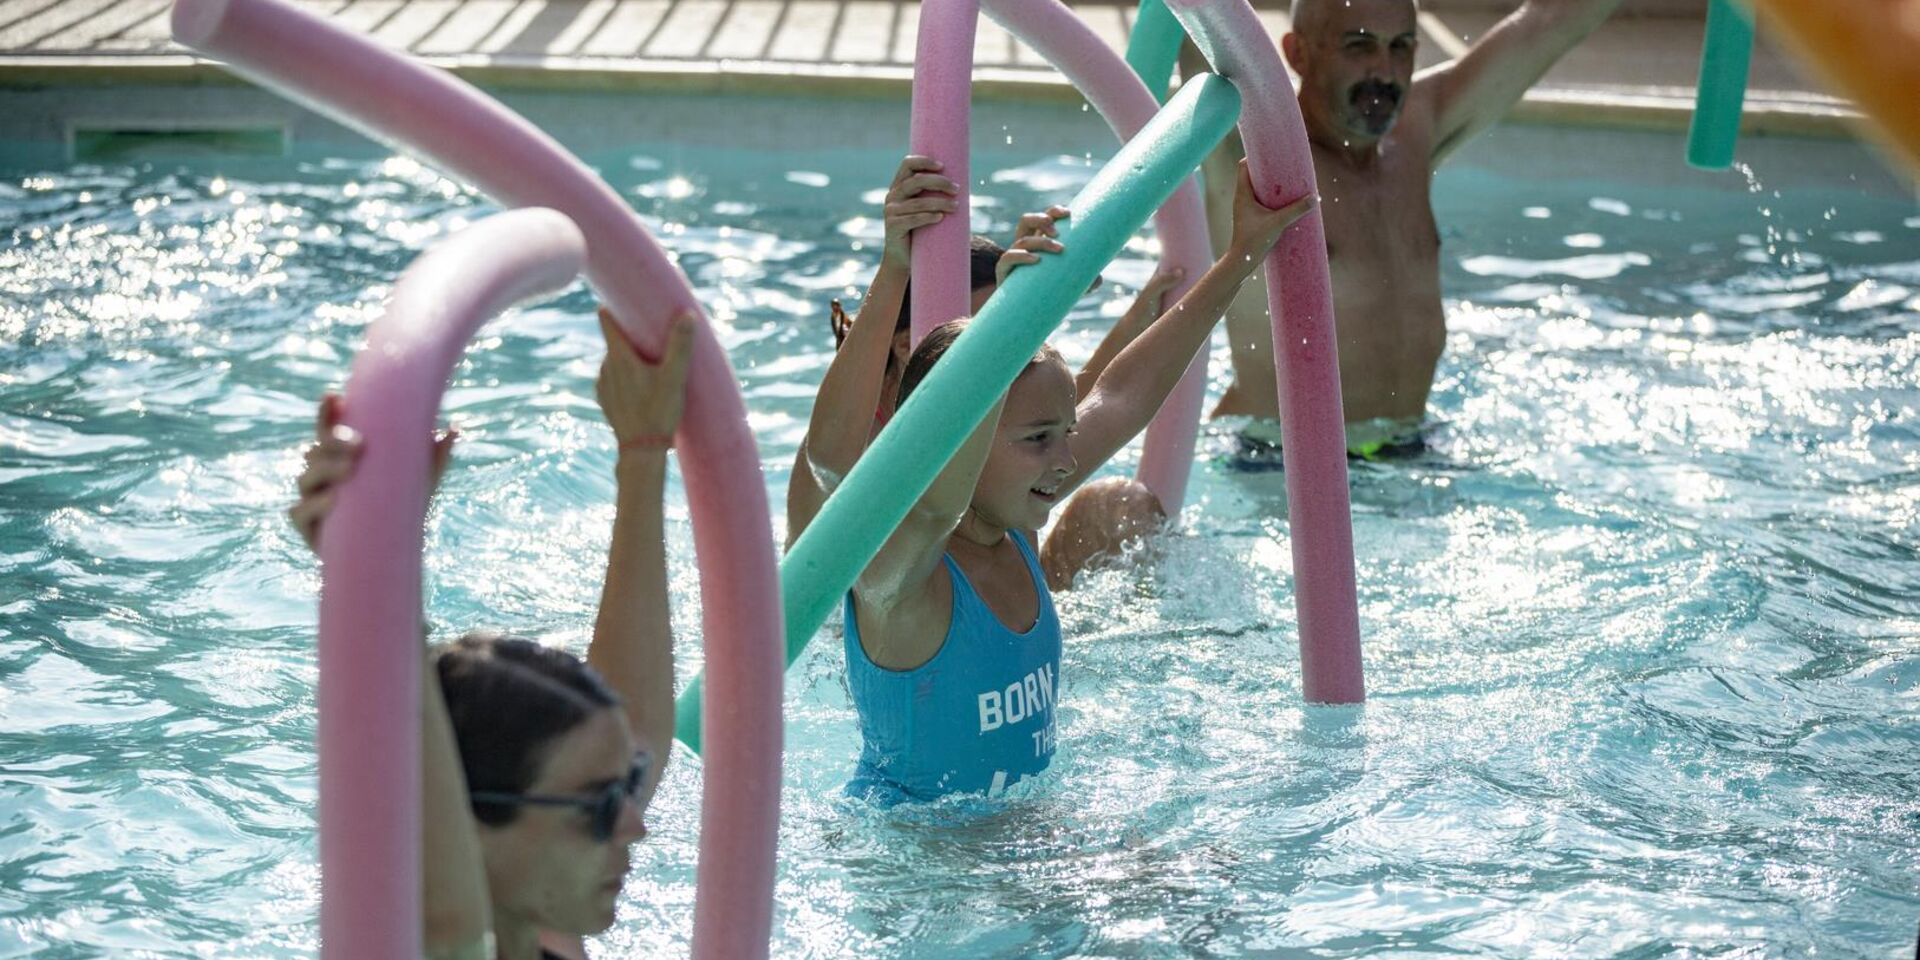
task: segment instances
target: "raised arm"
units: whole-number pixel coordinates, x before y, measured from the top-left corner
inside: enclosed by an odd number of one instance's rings
[[[956,208],[956,185],[938,173],[942,165],[928,157],[910,156],[903,160],[888,191],[885,207],[885,239],[881,262],[857,316],[823,378],[790,480],[787,501],[789,547],[809,525],[827,497],[858,460],[870,438],[874,414],[882,395],[888,354],[893,350],[896,327],[909,274],[909,237],[913,230],[937,223]]]
[[[644,737],[655,755],[654,773],[640,800],[643,809],[666,765],[672,741],[674,667],[664,541],[663,501],[667,453],[679,422],[696,317],[689,312],[675,316],[660,364],[645,363],[603,308],[600,319],[608,350],[596,386],[597,399],[617,439],[616,510],[601,600],[586,660],[621,697],[632,730]]]
[[[429,960],[491,960],[492,924],[483,863],[456,741],[433,660],[427,657],[422,694],[422,770],[423,942]],[[297,481],[298,499],[288,515],[307,545],[316,551],[323,524],[334,505],[340,485],[352,476],[364,447],[358,437],[341,425],[342,405],[339,396],[330,393],[321,400],[314,444],[306,451],[303,471]],[[435,488],[450,456],[455,433],[449,431],[433,442],[432,484]]]
[[[492,960],[490,903],[485,868],[454,732],[433,660],[429,655],[424,671],[422,746],[422,779],[424,816],[422,827],[423,883],[423,938],[428,960]]]
[[[1155,271],[1133,302],[1101,341],[1087,362],[1075,377],[1076,398],[1083,401],[1088,397],[1101,374],[1116,356],[1129,345],[1163,312],[1165,296],[1185,277],[1185,271],[1178,268],[1163,268]]]
[[[1079,405],[1077,430],[1071,441],[1078,469],[1061,487],[1061,495],[1081,483],[1133,437],[1146,428],[1247,277],[1259,269],[1282,232],[1312,209],[1316,199],[1309,196],[1277,211],[1263,206],[1254,196],[1245,161],[1241,161],[1232,237],[1226,252],[1171,310],[1167,311],[1112,360]]]
[[[919,616],[923,602],[929,599],[923,588],[939,567],[947,542],[972,502],[973,494],[993,442],[1005,398],[1003,394],[916,504],[856,581],[855,592],[864,606],[887,618],[898,615]]]
[[[1613,13],[1622,0],[1526,0],[1519,9],[1499,22],[1460,58],[1426,71],[1415,80],[1418,86],[1431,86],[1435,119],[1432,164],[1437,167],[1452,151],[1500,119],[1557,60],[1584,39]]]
[[[1157,270],[1125,313],[1108,332],[1074,379],[1077,399],[1084,399],[1101,372],[1113,358],[1161,314],[1166,293],[1184,277],[1184,270]],[[1013,242],[996,266],[996,288],[1018,266],[1038,262],[1038,253],[1059,252],[1057,222],[1072,215],[1066,207],[1054,204],[1044,211],[1024,214],[1017,223]],[[1097,277],[1092,287],[1097,288],[1101,281]]]

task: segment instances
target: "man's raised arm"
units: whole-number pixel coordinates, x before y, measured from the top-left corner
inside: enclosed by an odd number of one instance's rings
[[[1433,164],[1437,168],[1453,150],[1498,121],[1555,62],[1597,28],[1620,4],[1622,0],[1526,0],[1519,9],[1502,20],[1458,59],[1425,71],[1418,81],[1433,85],[1435,114]]]

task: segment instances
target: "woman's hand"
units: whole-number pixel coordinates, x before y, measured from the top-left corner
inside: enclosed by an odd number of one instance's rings
[[[289,518],[309,548],[317,552],[320,528],[335,506],[339,489],[354,473],[363,450],[363,441],[356,432],[342,424],[342,403],[339,394],[327,393],[321,400],[316,426],[316,442],[306,450],[304,469],[297,479],[298,499],[288,512]],[[450,428],[432,441],[430,488],[435,490],[448,462],[459,431]]]
[[[946,215],[958,209],[958,188],[952,181],[938,173],[944,166],[937,161],[924,156],[908,155],[902,162],[886,195],[884,210],[884,234],[883,265],[906,267],[909,261],[909,236],[915,230],[941,222]]]
[[[596,398],[618,442],[622,458],[630,453],[651,450],[663,452],[670,447],[683,410],[685,386],[698,315],[690,310],[679,311],[671,319],[664,352],[658,364],[645,361],[618,327],[612,314],[603,306],[598,315],[608,349],[596,385]]]
[[[1039,253],[1061,253],[1065,248],[1058,240],[1057,221],[1068,218],[1070,214],[1067,208],[1055,205],[1042,212],[1023,215],[1017,224],[1013,243],[996,264],[996,286],[1003,283],[1014,269],[1023,265],[1039,263]]]
[[[1285,230],[1301,219],[1317,205],[1318,195],[1310,194],[1282,208],[1268,208],[1255,197],[1247,160],[1241,160],[1239,167],[1239,180],[1233,207],[1232,254],[1257,258],[1264,257]]]

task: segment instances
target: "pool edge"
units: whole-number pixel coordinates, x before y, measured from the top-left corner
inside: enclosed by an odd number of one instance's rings
[[[483,87],[516,90],[810,95],[836,97],[907,96],[912,78],[911,67],[870,64],[823,64],[738,60],[707,61],[468,55],[421,58]],[[0,56],[0,91],[138,84],[161,86],[239,86],[247,84],[213,61],[182,55],[118,56]],[[1685,131],[1693,110],[1693,90],[1674,87],[1541,87],[1532,90],[1507,118],[1508,122],[1613,129]],[[1786,91],[1754,91],[1743,114],[1742,131],[1748,135],[1860,140],[1860,115],[1832,97]],[[982,68],[975,73],[975,95],[994,100],[1077,103],[1083,99],[1065,78],[1050,70]]]

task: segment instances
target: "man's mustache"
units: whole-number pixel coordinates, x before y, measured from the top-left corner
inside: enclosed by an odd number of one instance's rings
[[[1357,103],[1363,99],[1377,97],[1385,100],[1389,103],[1397,105],[1403,93],[1397,84],[1385,81],[1365,81],[1354,86],[1350,91],[1350,102]]]

